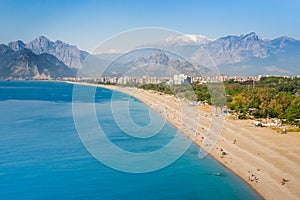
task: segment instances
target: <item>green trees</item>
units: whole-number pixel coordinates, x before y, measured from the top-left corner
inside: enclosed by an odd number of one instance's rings
[[[259,81],[254,83],[252,82],[236,82],[232,81],[224,82],[225,85],[210,84],[175,85],[171,86],[152,84],[143,85],[142,89],[150,89],[169,94],[175,94],[180,97],[184,97],[191,100],[205,101],[216,106],[222,107],[227,103],[228,108],[238,113],[243,118],[250,116],[267,118],[268,117],[274,117],[282,119],[286,119],[287,123],[300,126],[300,78],[269,77],[264,77]],[[224,92],[224,85],[225,87],[225,95]],[[224,100],[226,95],[226,102]]]
[[[299,126],[300,126],[300,96],[297,96],[291,103],[291,104],[285,111],[285,116],[287,120],[288,123],[293,124]]]
[[[229,108],[229,109],[233,110],[244,113],[242,112],[246,111],[246,106],[248,99],[248,97],[247,92],[244,91],[238,94],[233,97],[232,102],[228,102],[227,104]]]
[[[291,104],[294,97],[292,94],[285,92],[279,92],[279,93],[275,95],[275,97],[271,100],[270,105],[270,106],[275,112],[277,117],[281,119],[286,118],[286,114],[285,112],[287,109]]]
[[[248,84],[242,83],[226,83],[226,90],[233,95],[230,97],[231,101],[226,101],[229,108],[238,112],[239,113],[246,113],[250,115],[254,115],[256,117],[274,117],[287,120],[287,123],[291,124],[300,125],[300,78],[268,77],[266,77],[255,83],[255,88]]]
[[[141,85],[143,86],[139,87],[145,90],[152,90],[160,92],[167,94],[174,94],[174,93],[171,89],[171,88],[163,84],[144,84],[146,85]]]

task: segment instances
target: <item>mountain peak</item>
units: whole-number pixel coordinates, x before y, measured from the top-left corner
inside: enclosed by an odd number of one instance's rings
[[[271,44],[278,48],[283,48],[287,46],[294,45],[300,44],[298,43],[300,42],[295,39],[290,37],[284,36],[276,38],[272,40],[271,39]]]
[[[42,41],[51,41],[45,36],[40,36],[35,39],[35,40]]]
[[[186,42],[190,41],[198,43],[200,43],[204,41],[210,40],[212,39],[209,39],[202,35],[190,34],[186,34],[179,37],[179,38],[183,40],[184,41],[188,41]]]
[[[61,61],[68,66],[72,68],[80,68],[81,66],[81,62],[80,58],[81,58],[79,49],[75,46],[67,44],[62,41],[58,40],[54,42],[48,39],[48,38],[44,36],[40,36],[30,42],[26,45],[26,48],[30,49],[35,54],[39,55],[43,53],[47,53],[56,57]]]
[[[26,48],[30,49],[36,54],[46,53],[45,50],[45,49],[49,48],[49,45],[50,47],[52,42],[49,39],[44,36],[40,36],[31,41],[26,45]]]
[[[246,36],[249,36],[254,37],[258,35],[254,32],[249,32],[251,33],[246,34]]]
[[[210,41],[212,41],[212,39],[209,39],[204,36],[196,34],[186,34],[177,36],[171,36],[165,39],[158,42],[158,44],[163,46],[165,45],[169,46],[170,45],[179,46],[196,45],[200,45],[208,43]]]
[[[54,43],[46,37],[44,36],[40,36],[36,38],[27,44],[28,45],[35,43],[38,44],[36,43],[44,45],[48,45],[52,43]]]
[[[151,53],[153,54],[150,57],[150,63],[155,63],[167,65],[168,61],[169,61],[169,57],[166,55],[164,51],[160,50],[157,50]]]
[[[20,40],[15,41],[11,42],[7,45],[12,49],[12,50],[17,51],[23,50],[25,47],[26,46],[24,42]]]
[[[285,41],[294,42],[297,40],[295,39],[290,37],[284,36],[280,37],[279,37],[273,40],[274,41],[276,40],[281,41]]]
[[[241,35],[241,36],[243,39],[252,40],[256,40],[256,41],[260,39],[258,35],[254,32],[251,32],[245,35]]]

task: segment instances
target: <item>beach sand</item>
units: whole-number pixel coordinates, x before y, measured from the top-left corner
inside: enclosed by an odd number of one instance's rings
[[[152,91],[108,85],[100,85],[102,87],[126,93],[142,101],[153,109],[158,112],[181,131],[192,139],[198,145],[226,167],[235,173],[243,179],[265,199],[300,199],[300,133],[294,133],[280,134],[270,128],[258,128],[251,125],[251,120],[235,120],[215,115],[215,111],[213,107],[209,106],[188,106],[188,102],[179,100],[173,96],[162,94]]]

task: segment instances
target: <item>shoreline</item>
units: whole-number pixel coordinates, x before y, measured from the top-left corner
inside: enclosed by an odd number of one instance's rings
[[[233,173],[240,177],[264,199],[296,199],[300,198],[300,191],[297,189],[300,185],[300,174],[297,169],[300,169],[300,156],[297,155],[300,150],[300,135],[295,135],[298,133],[290,133],[286,135],[279,134],[269,128],[256,128],[249,125],[250,120],[234,120],[225,118],[221,133],[218,137],[217,143],[211,147],[204,146],[206,138],[205,132],[210,128],[213,108],[209,106],[200,107],[196,106],[187,106],[187,102],[179,102],[185,104],[184,108],[193,110],[200,109],[196,111],[200,113],[199,118],[204,119],[198,122],[194,130],[195,124],[189,123],[183,124],[178,114],[181,114],[182,105],[178,106],[178,100],[170,95],[134,88],[129,88],[111,85],[102,85],[80,82],[72,82],[66,81],[66,83],[88,85],[96,87],[100,87],[125,93],[138,99],[157,112],[188,137],[198,146],[206,151],[208,148],[208,153],[216,160]],[[163,113],[161,108],[165,108]],[[224,156],[223,152],[227,153]]]

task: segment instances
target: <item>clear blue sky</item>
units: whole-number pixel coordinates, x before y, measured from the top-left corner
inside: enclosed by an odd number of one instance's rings
[[[122,31],[134,28],[145,27],[161,27],[173,29],[185,33],[190,33],[201,34],[210,38],[215,38],[231,34],[239,35],[253,31],[260,35],[270,38],[286,35],[300,40],[300,0],[253,0],[249,1],[243,0],[188,0],[184,1],[170,0],[118,0],[114,1],[88,0],[0,0],[0,36],[1,34],[0,43],[5,43],[20,39],[27,42],[42,34],[53,40],[61,40],[76,45],[80,48],[86,50],[91,50],[99,43],[109,37]]]

